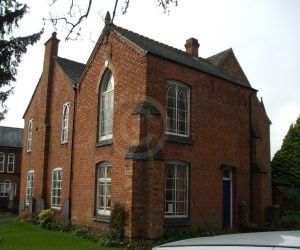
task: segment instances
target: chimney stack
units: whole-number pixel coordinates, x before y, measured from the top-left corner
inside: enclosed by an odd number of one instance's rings
[[[55,32],[53,32],[52,35],[45,44],[44,61],[44,71],[47,70],[49,70],[49,66],[50,68],[52,63],[53,57],[58,55],[58,45],[60,40],[56,38],[57,33]]]
[[[198,57],[198,49],[200,45],[199,46],[198,40],[194,38],[191,38],[186,40],[185,49],[186,47],[186,52],[193,56],[194,57]]]

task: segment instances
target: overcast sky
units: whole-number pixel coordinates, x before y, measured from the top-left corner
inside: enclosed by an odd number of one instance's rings
[[[207,57],[232,47],[234,52],[250,82],[252,87],[259,90],[258,97],[262,97],[269,117],[272,121],[271,130],[271,151],[272,155],[280,148],[282,141],[291,123],[295,122],[300,113],[300,0],[178,0],[178,6],[170,8],[170,14],[164,14],[162,9],[157,6],[157,0],[130,0],[130,6],[126,15],[120,15],[119,8],[114,23],[130,30],[185,51],[184,45],[187,38],[194,37],[200,42],[199,56]],[[41,74],[45,41],[50,37],[54,29],[50,24],[46,24],[44,33],[40,41],[34,46],[29,48],[19,68],[14,95],[10,97],[7,103],[9,110],[5,120],[0,123],[3,126],[23,127],[23,114],[29,102]],[[58,38],[60,39],[59,56],[84,63],[86,62],[103,27],[103,21],[106,11],[112,12],[115,0],[108,0],[104,1],[94,0],[90,18],[82,27],[82,36],[76,41],[65,42],[66,33],[63,27],[57,28]],[[43,26],[42,18],[49,15],[48,0],[28,0],[24,1],[30,6],[30,13],[23,18],[19,29],[15,35],[26,35],[39,30]],[[64,0],[58,0],[66,6],[51,7],[65,11],[70,1]],[[84,4],[84,0],[79,1]]]

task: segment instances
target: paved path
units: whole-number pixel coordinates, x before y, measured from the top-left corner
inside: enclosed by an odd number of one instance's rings
[[[12,222],[16,221],[17,217],[10,217],[8,218],[0,218],[0,224],[11,222]]]

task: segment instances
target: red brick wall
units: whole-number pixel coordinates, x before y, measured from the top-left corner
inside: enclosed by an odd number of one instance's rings
[[[248,97],[251,92],[250,90],[211,76],[191,70],[179,65],[149,56],[148,67],[147,96],[159,103],[163,110],[161,119],[165,120],[167,81],[173,79],[189,86],[191,90],[191,132],[192,144],[182,144],[170,142],[166,142],[162,149],[166,161],[180,160],[189,162],[190,166],[190,212],[190,218],[191,228],[204,227],[205,222],[209,224],[211,228],[222,226],[222,173],[220,169],[222,162],[233,161],[237,163],[234,173],[233,217],[235,225],[239,225],[238,210],[238,202],[245,201],[250,204],[250,189],[249,126],[249,108]],[[152,204],[156,204],[155,213],[149,209],[144,210],[151,214],[144,215],[155,219],[159,223],[152,226],[157,228],[147,236],[151,238],[156,237],[162,232],[163,224],[163,195],[152,195]],[[150,169],[148,177],[160,182],[155,185],[162,188],[160,192],[164,190],[163,178],[157,178],[164,175],[164,166],[159,161],[152,164],[157,166],[152,177]]]
[[[74,101],[74,92],[72,88],[72,83],[62,70],[58,64],[55,64],[54,69],[53,78],[52,93],[50,105],[50,123],[51,125],[49,139],[49,158],[48,163],[47,186],[47,191],[45,199],[45,203],[47,207],[51,207],[51,191],[52,175],[53,169],[60,167],[62,170],[62,204],[61,211],[57,211],[62,217],[62,213],[64,210],[64,200],[69,197],[70,175],[71,158],[72,140],[73,113]],[[67,143],[61,143],[62,120],[63,112],[63,105],[69,102],[69,112],[68,135],[68,139]]]
[[[23,149],[22,158],[21,180],[21,184],[20,200],[25,200],[26,194],[26,184],[27,172],[34,169],[34,197],[42,197],[43,193],[43,182],[44,166],[45,134],[46,127],[45,123],[46,103],[47,83],[47,79],[42,76],[39,82],[32,99],[28,109],[24,117]],[[31,151],[27,152],[28,125],[28,123],[32,118],[32,140]],[[19,211],[21,215],[28,213],[27,209]]]
[[[112,165],[112,207],[115,202],[120,202],[124,204],[127,214],[126,228],[125,233],[129,238],[133,233],[132,222],[132,194],[133,162],[129,160],[124,159],[128,150],[133,143],[131,137],[135,132],[138,137],[139,124],[133,118],[131,114],[140,101],[145,99],[146,87],[145,89],[146,68],[144,55],[137,53],[131,45],[115,34],[110,36],[109,40],[109,44],[102,44],[92,57],[92,63],[90,64],[81,84],[78,94],[78,99],[76,110],[74,165],[74,173],[72,203],[72,221],[78,223],[92,225],[96,227],[105,228],[108,224],[92,220],[95,214],[95,188],[96,164],[103,161],[109,161]],[[115,81],[114,98],[113,144],[99,147],[96,147],[98,126],[98,99],[101,79],[106,68],[105,63],[106,59],[108,62],[108,67],[112,72]]]
[[[256,96],[252,96],[252,120],[258,127],[261,133],[261,138],[253,138],[253,159],[254,163],[258,163],[264,168],[263,171],[256,172],[253,177],[253,220],[261,224],[264,220],[265,208],[272,204],[271,174],[270,149],[270,123],[269,119],[266,114],[264,108]]]
[[[17,195],[17,199],[19,199],[20,185],[21,162],[22,160],[22,149],[20,148],[12,148],[0,147],[0,152],[4,153],[5,155],[5,159],[4,172],[0,172],[0,183],[4,183],[6,180],[10,180],[12,184],[13,183],[17,184],[17,192],[16,197]],[[15,156],[14,172],[13,173],[7,172],[8,155],[11,153],[13,153]]]
[[[253,161],[264,162],[269,169],[269,127],[267,118],[258,102],[253,97],[251,111],[249,97],[253,92],[250,88],[242,87],[226,81],[144,53],[117,34],[111,34],[107,43],[102,43],[94,50],[79,87],[77,98],[74,138],[74,163],[71,200],[71,222],[90,226],[103,230],[108,230],[108,223],[95,220],[96,164],[107,160],[112,166],[112,180],[111,187],[112,205],[117,202],[123,203],[126,211],[125,236],[130,237],[156,238],[165,231],[164,210],[164,187],[165,161],[184,161],[189,163],[189,218],[190,226],[184,229],[205,228],[206,223],[212,228],[222,228],[222,201],[223,197],[221,165],[231,163],[233,168],[233,226],[238,226],[241,221],[239,214],[239,202],[245,201],[250,210],[252,204],[254,217],[262,220],[264,207],[270,203],[270,173],[251,177],[250,168],[251,162],[250,155],[252,151]],[[62,200],[69,197],[71,154],[71,146],[74,94],[70,82],[58,65],[54,65],[52,86],[47,85],[49,78],[45,69],[25,116],[21,198],[25,199],[26,174],[28,170],[35,170],[34,196],[43,196],[43,177],[46,177],[45,196],[46,206],[50,206],[52,170],[57,167],[63,167]],[[190,87],[191,95],[191,143],[187,144],[166,141],[164,136],[167,86],[168,80],[175,80]],[[113,144],[101,146],[97,145],[100,83],[104,73],[108,67],[111,71],[115,80],[114,101]],[[151,158],[144,160],[124,159],[132,146],[140,146],[150,148],[156,151],[161,150],[164,160]],[[60,144],[62,112],[63,104],[70,101],[69,130],[69,139],[67,144]],[[144,99],[150,102],[160,111],[160,115],[151,115],[131,114]],[[264,135],[262,141],[252,140],[254,148],[250,150],[250,114],[259,125]],[[28,120],[33,118],[32,152],[27,154],[26,149]],[[251,179],[253,184],[252,193],[260,192],[262,196],[253,196],[251,201]],[[47,136],[45,123],[51,124]],[[45,138],[49,139],[49,153],[45,142]],[[45,167],[45,156],[50,155]],[[45,65],[49,65],[48,59],[45,55]],[[63,207],[61,213],[57,213],[56,217],[62,217]],[[47,174],[42,171],[46,166]],[[50,49],[46,46],[46,55]]]

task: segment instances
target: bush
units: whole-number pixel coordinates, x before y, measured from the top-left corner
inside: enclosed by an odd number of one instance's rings
[[[52,218],[54,214],[54,212],[50,209],[45,209],[47,210],[43,210],[39,213],[38,217],[38,221],[41,226],[45,228],[49,226],[47,225],[50,224],[52,220]]]
[[[300,211],[300,190],[296,188],[292,187],[288,188],[283,191],[283,194],[287,204],[287,208],[293,212]]]
[[[298,229],[299,231],[300,227],[300,214],[292,214],[290,215],[282,216],[277,222],[275,225],[275,227],[283,230]]]

